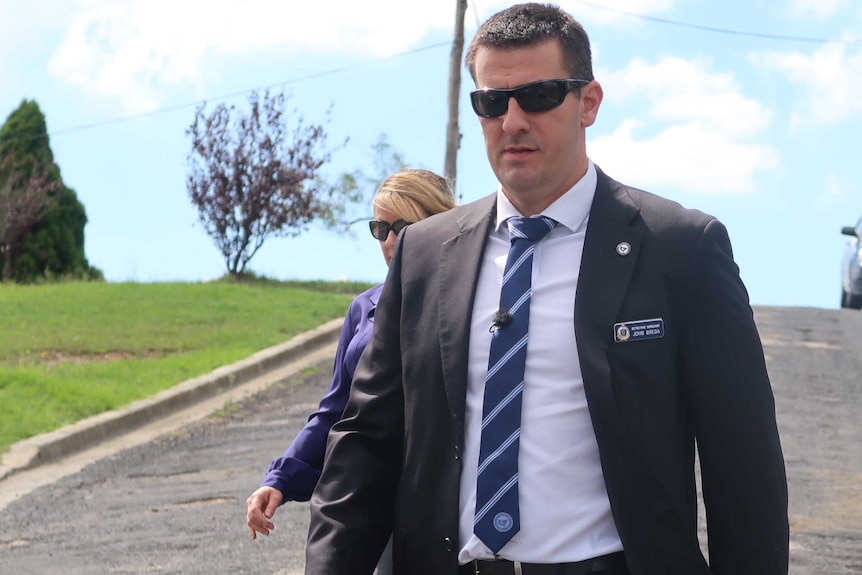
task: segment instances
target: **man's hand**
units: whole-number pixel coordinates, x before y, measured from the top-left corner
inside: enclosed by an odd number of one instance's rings
[[[274,526],[270,520],[283,500],[283,496],[281,492],[272,487],[265,486],[255,490],[247,500],[247,523],[252,539],[256,539],[258,532],[264,535],[269,535]]]

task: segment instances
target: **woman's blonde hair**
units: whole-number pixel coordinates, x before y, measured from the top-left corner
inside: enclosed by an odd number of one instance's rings
[[[432,215],[446,211],[456,206],[454,194],[448,181],[443,177],[431,171],[422,169],[405,169],[390,176],[383,182],[377,191],[373,200],[374,208],[385,210],[399,215],[404,219],[411,222],[416,222]]]

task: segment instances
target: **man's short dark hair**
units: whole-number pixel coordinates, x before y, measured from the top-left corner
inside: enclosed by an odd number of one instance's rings
[[[465,63],[474,81],[476,80],[475,67],[475,58],[479,48],[506,50],[532,46],[550,40],[558,39],[562,45],[565,63],[571,78],[593,80],[590,43],[587,33],[577,20],[554,4],[527,3],[513,6],[495,14],[482,24],[470,43],[465,59]]]

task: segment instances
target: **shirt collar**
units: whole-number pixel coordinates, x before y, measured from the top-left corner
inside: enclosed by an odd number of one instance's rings
[[[597,171],[592,161],[588,159],[588,167],[584,176],[571,188],[544,210],[541,215],[550,217],[572,232],[576,232],[586,223],[595,193],[597,182]],[[500,232],[505,226],[506,219],[523,215],[514,207],[502,191],[502,185],[497,189],[495,231]]]

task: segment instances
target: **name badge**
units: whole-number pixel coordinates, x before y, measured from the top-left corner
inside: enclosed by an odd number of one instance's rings
[[[614,325],[614,340],[619,343],[660,338],[664,337],[664,325],[662,317],[652,319],[633,321],[618,323]]]

